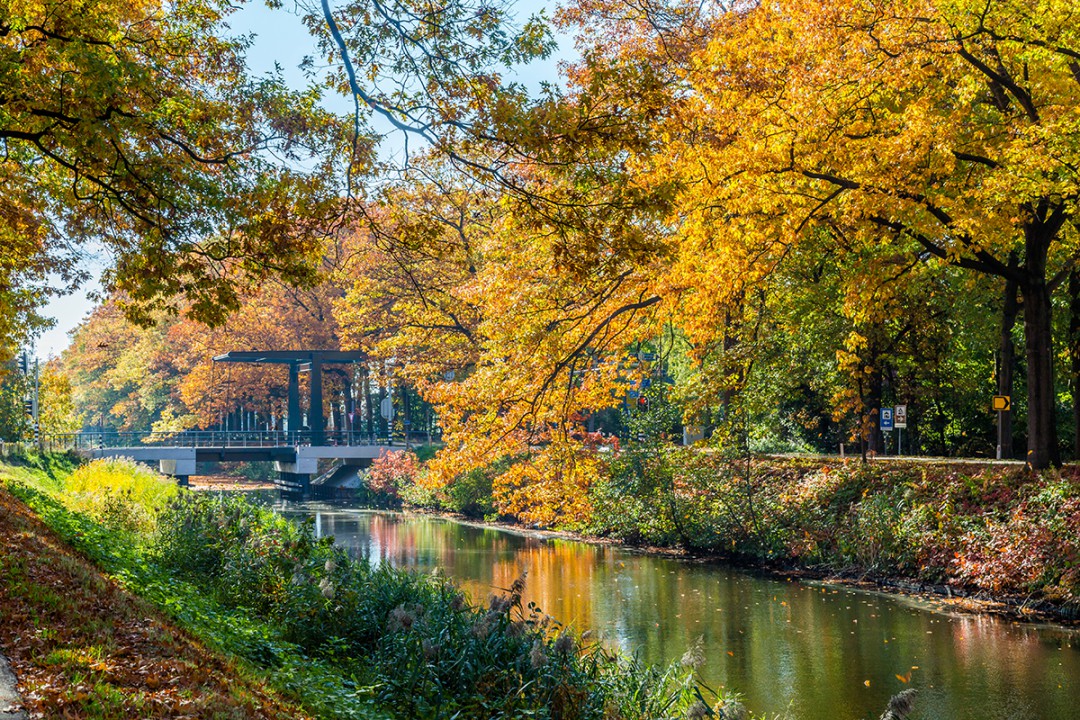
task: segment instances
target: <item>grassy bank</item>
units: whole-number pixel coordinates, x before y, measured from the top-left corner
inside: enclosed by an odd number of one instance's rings
[[[532,506],[517,501],[511,510],[498,499],[506,494],[498,478],[506,464],[463,476],[449,486],[433,489],[425,482],[423,467],[400,459],[380,461],[371,474],[383,498],[471,516],[502,519],[618,540],[626,544],[685,549],[694,553],[728,558],[740,563],[839,574],[883,581],[906,580],[1070,615],[1080,610],[1080,481],[1077,468],[1034,473],[1021,466],[991,466],[955,463],[826,461],[814,459],[737,458],[653,442],[605,454],[583,497],[575,500],[572,515],[560,511],[540,486]],[[518,499],[530,489],[514,487]]]
[[[272,512],[238,500],[178,491],[153,473],[124,462],[99,462],[79,468],[52,457],[0,468],[5,518],[12,518],[14,538],[33,525],[41,543],[6,543],[1,567],[19,605],[5,606],[3,648],[12,658],[26,697],[49,715],[67,713],[74,717],[126,717],[158,714],[148,708],[166,688],[180,702],[203,702],[189,714],[200,717],[313,716],[323,717],[606,718],[745,717],[732,699],[712,696],[695,681],[693,658],[665,669],[646,667],[565,630],[535,607],[521,607],[521,583],[479,607],[448,579],[356,563],[328,541],[315,538],[310,525],[294,525]],[[57,552],[82,568],[78,584],[57,594],[46,575],[23,583],[24,567],[48,568]],[[143,633],[168,649],[178,642],[205,656],[178,654],[172,665],[155,670],[154,658],[168,652],[135,640],[129,622],[150,623]],[[94,631],[112,621],[121,636],[90,645]],[[42,636],[42,644],[20,647],[19,638]],[[83,598],[68,608],[66,597]]]
[[[72,469],[69,463],[46,462],[37,467],[0,467],[0,587],[0,644],[19,678],[25,709],[34,717],[109,718],[154,717],[247,718],[298,718],[310,716],[301,708],[270,689],[262,678],[224,653],[210,649],[147,600],[138,597],[86,559],[88,555],[115,571],[132,570],[138,561],[97,526],[72,513],[28,485],[59,485]],[[50,520],[51,529],[21,499],[27,499]],[[72,542],[84,552],[74,551]]]

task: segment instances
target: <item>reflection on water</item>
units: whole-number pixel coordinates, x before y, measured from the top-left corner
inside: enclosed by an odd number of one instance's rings
[[[920,689],[917,717],[965,720],[1072,720],[1080,716],[1080,633],[1067,629],[1019,624],[995,618],[945,614],[899,597],[752,576],[719,566],[636,554],[619,549],[468,526],[440,519],[354,510],[322,509],[312,505],[287,509],[314,515],[318,534],[332,536],[359,558],[427,571],[440,566],[479,601],[512,583],[523,568],[529,571],[525,599],[578,630],[593,629],[608,641],[657,664],[677,660],[698,636],[704,639],[707,662],[701,672],[704,682],[740,691],[751,709],[800,719],[877,717],[891,695],[908,686]]]

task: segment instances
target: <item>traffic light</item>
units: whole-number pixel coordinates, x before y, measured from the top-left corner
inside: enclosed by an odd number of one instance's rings
[[[34,414],[34,401],[31,399],[25,399],[23,403],[25,414],[33,418]]]
[[[21,374],[26,375],[28,374],[29,364],[29,360],[27,355],[25,352],[18,355],[18,368]]]

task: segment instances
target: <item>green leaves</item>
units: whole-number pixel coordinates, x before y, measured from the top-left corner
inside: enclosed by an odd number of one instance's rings
[[[125,292],[128,316],[145,323],[178,295],[188,297],[187,313],[215,324],[239,304],[235,287],[276,274],[294,282],[312,282],[320,241],[338,215],[346,164],[354,174],[368,165],[368,143],[349,144],[336,119],[318,106],[318,92],[292,92],[277,78],[249,79],[244,64],[245,41],[228,38],[224,18],[233,8],[215,0],[185,0],[165,6],[155,2],[105,2],[83,7],[55,1],[2,0],[0,17],[11,18],[0,35],[0,83],[6,90],[0,109],[0,217],[8,220],[1,235],[13,287],[42,280],[46,271],[59,273],[62,283],[77,280],[73,265],[83,247],[103,247],[115,258],[104,278],[107,289]],[[17,296],[0,297],[7,311],[24,317],[45,298],[39,290],[26,307]],[[20,332],[16,326],[0,333],[9,337]]]

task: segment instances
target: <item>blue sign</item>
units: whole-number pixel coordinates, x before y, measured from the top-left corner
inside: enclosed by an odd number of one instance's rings
[[[894,429],[894,423],[893,408],[889,407],[890,408],[880,408],[879,412],[880,424],[880,429],[883,431],[890,431]]]

